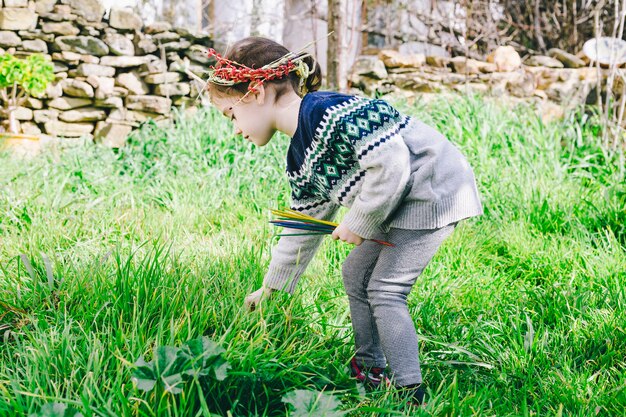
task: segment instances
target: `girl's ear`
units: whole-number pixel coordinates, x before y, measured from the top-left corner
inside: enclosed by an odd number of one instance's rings
[[[257,86],[256,87],[256,92],[253,93],[255,99],[259,105],[263,105],[265,101],[265,99],[266,91],[264,86],[262,83]]]

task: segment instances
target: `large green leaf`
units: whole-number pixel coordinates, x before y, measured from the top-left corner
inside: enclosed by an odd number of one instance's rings
[[[294,390],[284,395],[281,401],[292,405],[294,409],[289,415],[293,417],[310,417],[314,416],[337,417],[341,417],[347,413],[337,409],[342,403],[332,395],[317,391],[303,390]]]
[[[43,406],[38,412],[30,414],[29,417],[83,417],[83,414],[82,414],[72,407],[70,407],[66,404],[62,403],[48,403]]]
[[[188,341],[179,348],[171,346],[158,346],[153,351],[153,360],[147,363],[141,355],[135,363],[135,368],[132,373],[132,378],[139,390],[150,391],[158,384],[166,391],[176,394],[181,393],[185,384],[194,378],[213,378],[220,381],[225,379],[230,366],[223,356],[225,350],[206,336]]]
[[[138,389],[145,391],[149,391],[152,390],[156,383],[156,379],[157,379],[153,361],[147,363],[141,355],[140,357],[135,363],[135,369],[132,374],[132,379],[135,383]]]
[[[231,367],[222,355],[225,351],[222,347],[205,336],[185,342],[181,348],[180,355],[187,360],[190,366],[185,372],[188,375],[212,376],[216,379],[220,381],[224,380],[227,375],[227,371]]]

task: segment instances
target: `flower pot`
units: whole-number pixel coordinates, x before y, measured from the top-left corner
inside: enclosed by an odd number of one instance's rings
[[[0,133],[0,152],[9,152],[16,155],[25,156],[33,156],[40,152],[41,149],[40,136],[22,134],[6,133]]]

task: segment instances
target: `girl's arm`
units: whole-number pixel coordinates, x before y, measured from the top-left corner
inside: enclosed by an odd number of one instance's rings
[[[263,285],[264,287],[278,290],[282,290],[292,294],[295,290],[297,282],[318,249],[324,235],[309,235],[305,236],[281,236],[278,242],[272,250],[272,254],[269,268],[264,278]],[[301,209],[293,208],[303,213],[319,219],[332,221],[336,214],[339,207],[340,206],[330,201],[325,201],[313,209]]]

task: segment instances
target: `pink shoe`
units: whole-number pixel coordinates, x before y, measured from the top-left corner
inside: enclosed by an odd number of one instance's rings
[[[391,386],[391,382],[384,372],[384,368],[376,367],[372,367],[368,370],[358,365],[356,357],[353,357],[350,362],[350,366],[351,376],[356,378],[359,382],[363,382],[365,387],[370,388],[378,388],[381,384],[384,386]]]

